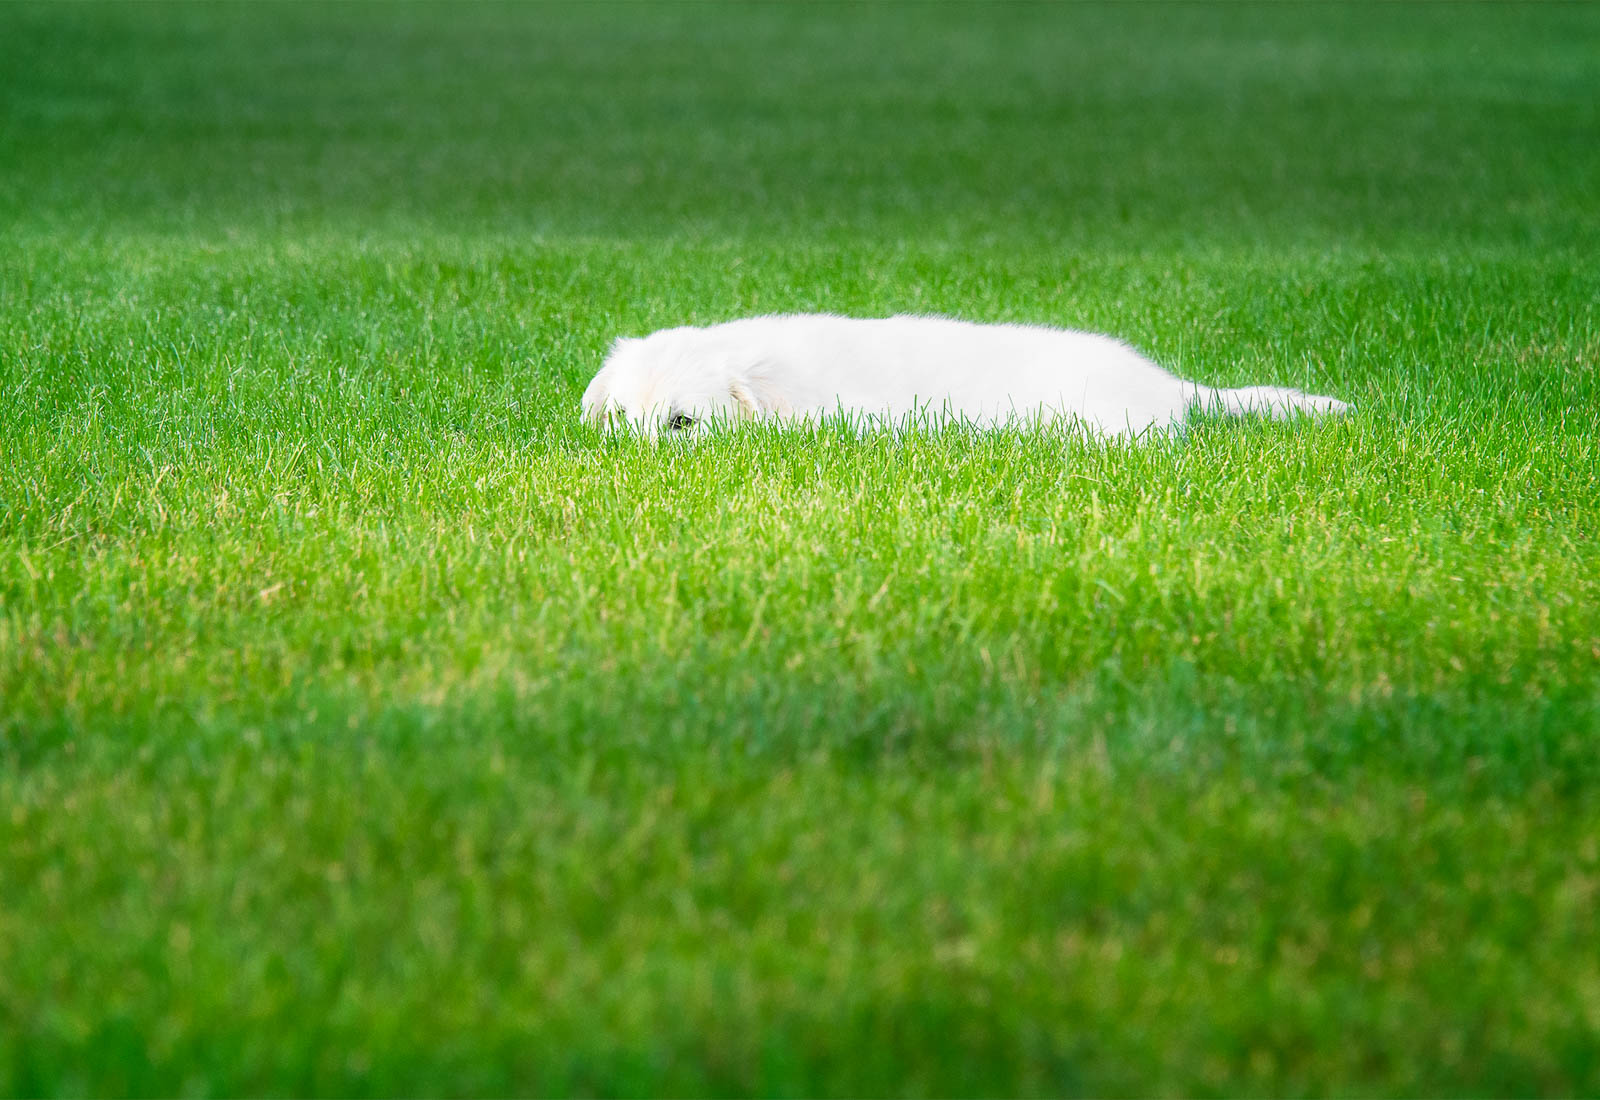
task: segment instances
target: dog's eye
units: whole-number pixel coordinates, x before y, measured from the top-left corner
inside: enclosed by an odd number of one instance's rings
[[[684,413],[678,412],[671,415],[668,421],[667,426],[669,430],[676,431],[685,430],[692,427],[695,423],[694,418]]]

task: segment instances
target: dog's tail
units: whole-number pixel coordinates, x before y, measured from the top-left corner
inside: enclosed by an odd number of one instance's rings
[[[1262,415],[1272,419],[1283,420],[1300,414],[1316,416],[1347,413],[1353,406],[1333,397],[1313,395],[1292,388],[1267,386],[1252,386],[1229,389],[1197,388],[1197,402],[1205,411],[1232,416]]]

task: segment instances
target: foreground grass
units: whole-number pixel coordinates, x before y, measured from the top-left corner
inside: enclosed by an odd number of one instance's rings
[[[10,66],[0,317],[0,1088],[7,1092],[1579,1093],[1600,1089],[1600,444],[1600,287],[1586,205],[1597,167],[1585,9],[1390,9],[1006,8],[972,32],[956,8],[848,12],[628,9],[207,9],[8,8]],[[577,392],[614,334],[763,311],[817,308],[1053,321],[1127,335],[1164,362],[1211,383],[1286,382],[1355,401],[1353,418],[1306,425],[1205,422],[1179,440],[1123,447],[1046,434],[872,436],[751,430],[686,449],[601,440],[572,423]],[[1099,171],[1084,177],[1050,148],[1092,149]],[[1308,124],[1345,141],[1297,144]]]

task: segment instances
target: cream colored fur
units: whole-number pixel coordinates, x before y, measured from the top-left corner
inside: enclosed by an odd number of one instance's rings
[[[1174,428],[1197,405],[1234,415],[1256,413],[1274,417],[1347,411],[1345,402],[1281,387],[1215,389],[1179,378],[1119,341],[1105,335],[1020,324],[987,325],[925,315],[856,320],[832,315],[759,316],[711,326],[665,329],[642,338],[619,338],[582,398],[584,418],[610,431],[625,427],[649,436],[696,432],[713,424],[747,418],[810,420],[837,413],[861,423],[899,425],[912,421],[961,420],[982,427],[1069,419],[1108,436],[1132,436]]]

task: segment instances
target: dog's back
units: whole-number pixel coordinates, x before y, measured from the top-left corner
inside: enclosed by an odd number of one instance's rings
[[[1120,341],[1098,334],[1017,324],[986,325],[946,318],[902,315],[881,319],[853,319],[825,314],[749,318],[707,328],[708,337],[760,355],[787,380],[791,405],[796,413],[830,412],[840,408],[899,419],[908,415],[958,417],[984,425],[1071,414],[1108,433],[1135,432],[1179,414],[1198,397],[1197,389],[1148,360]]]

